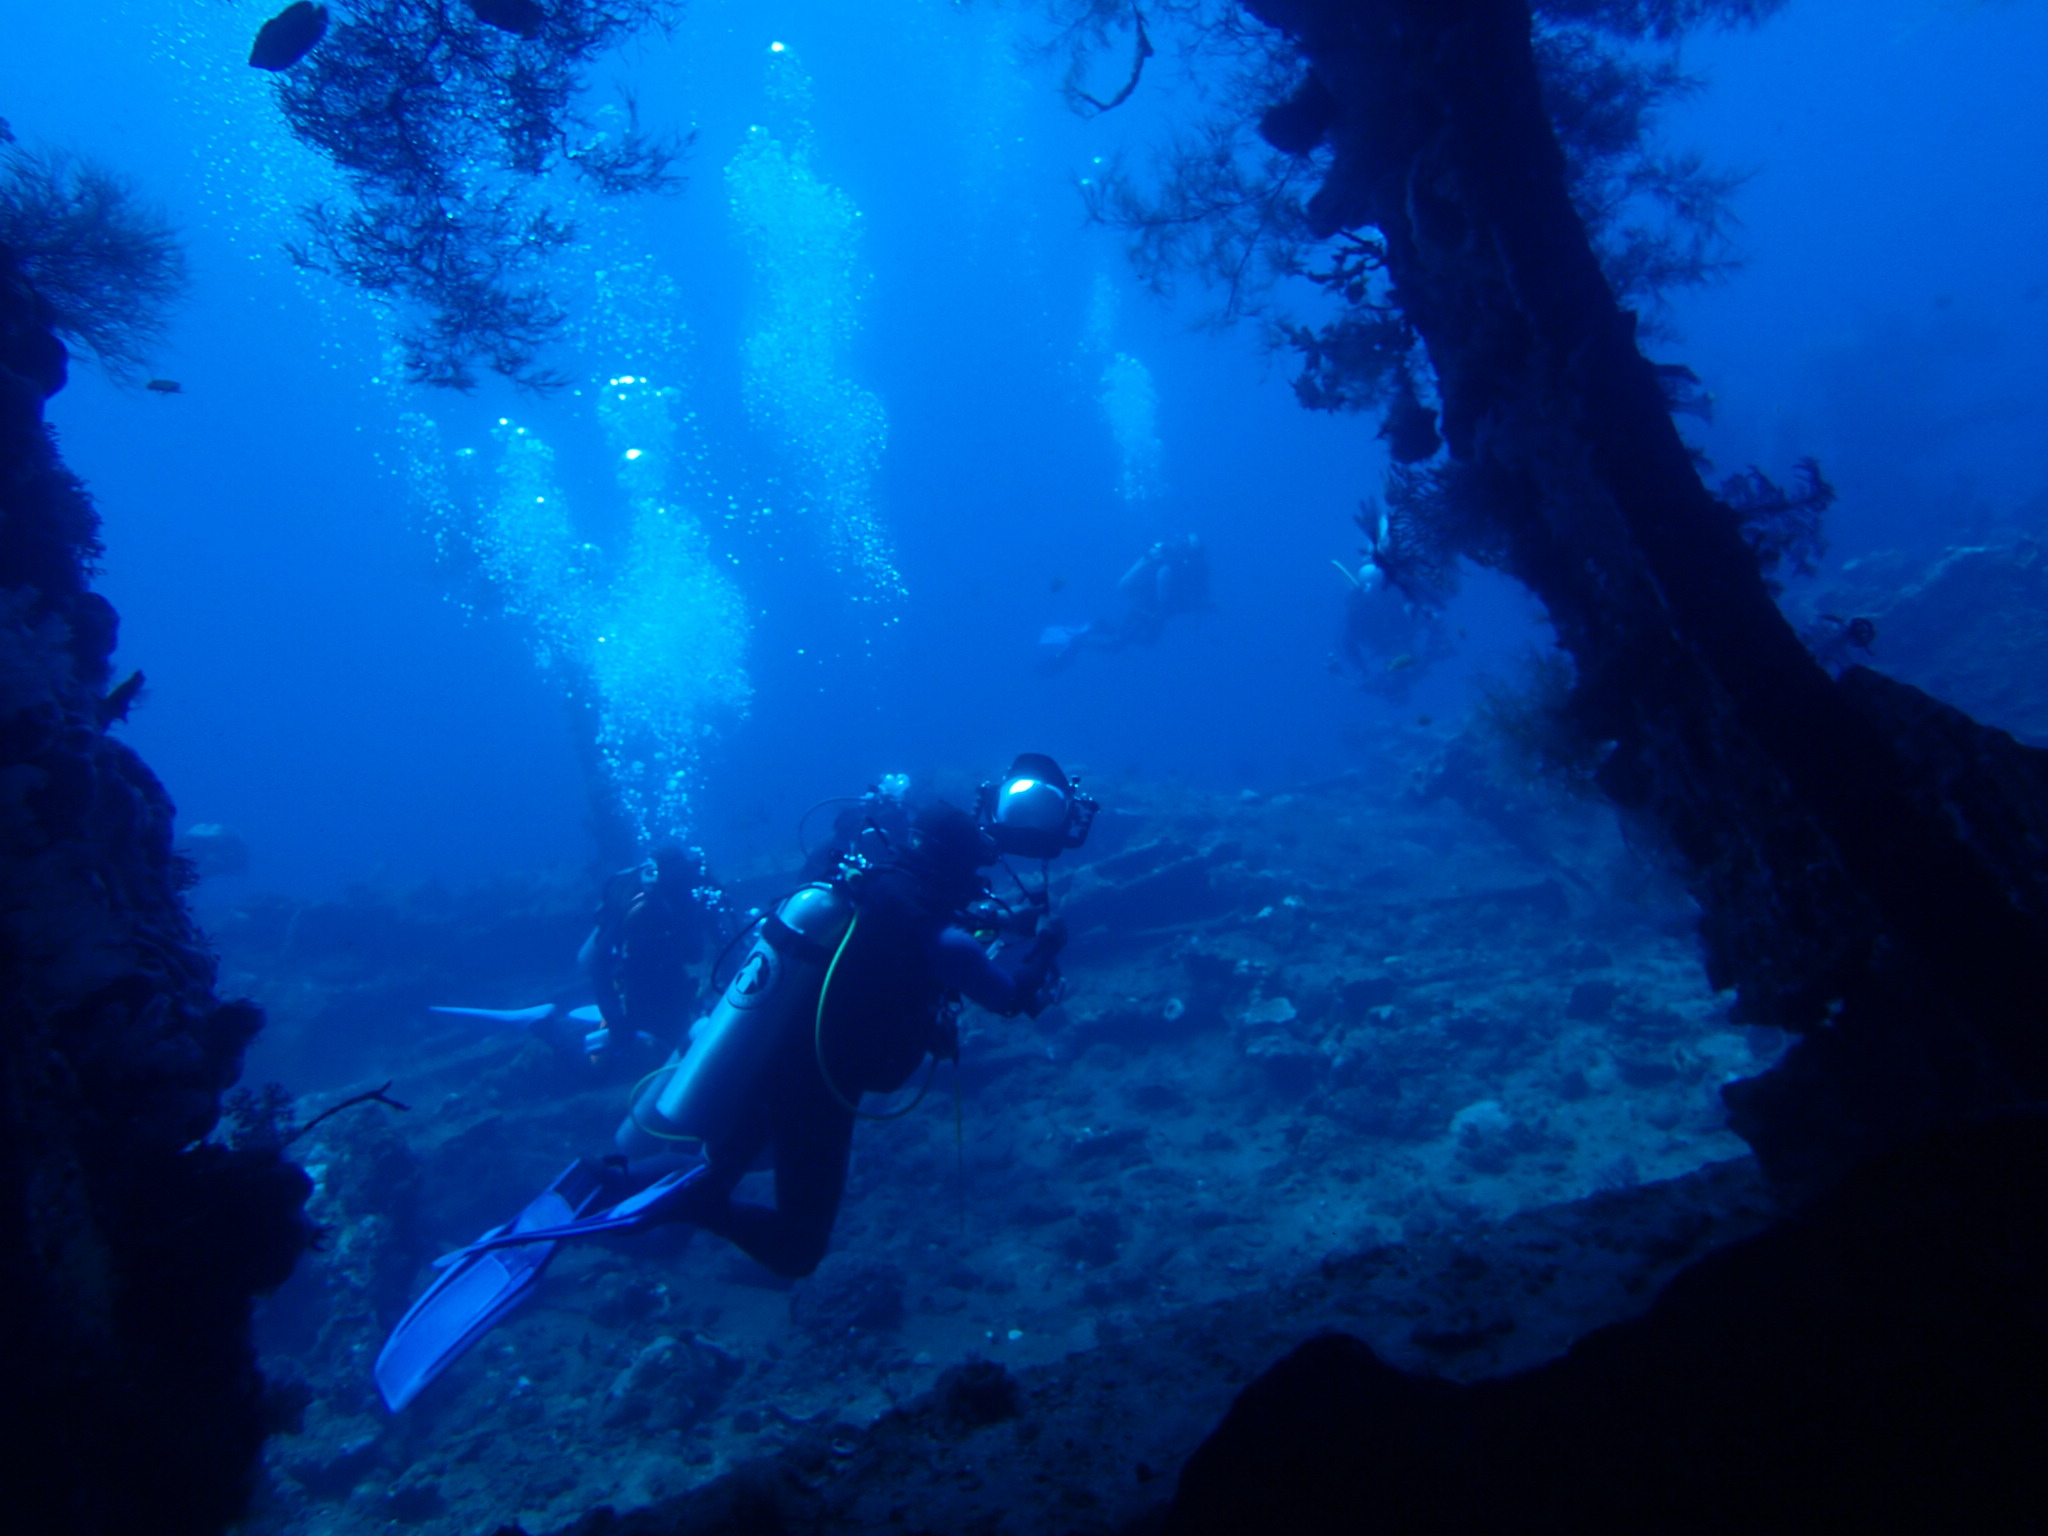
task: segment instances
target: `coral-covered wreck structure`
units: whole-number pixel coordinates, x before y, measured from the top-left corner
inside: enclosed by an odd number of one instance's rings
[[[2043,1192],[2048,1136],[2029,1110],[2048,1090],[2048,759],[1910,687],[1858,667],[1831,677],[1781,616],[1738,513],[1711,494],[1672,423],[1668,392],[1588,240],[1544,98],[1525,0],[1251,0],[1298,50],[1306,74],[1265,124],[1276,147],[1327,165],[1307,212],[1318,235],[1367,229],[1436,380],[1447,460],[1502,565],[1542,598],[1576,667],[1571,715],[1601,749],[1599,785],[1682,874],[1697,901],[1709,980],[1738,992],[1746,1016],[1799,1037],[1778,1066],[1728,1093],[1733,1120],[1783,1190],[1819,1199],[1803,1223],[1691,1271],[1650,1316],[1489,1397],[1418,1385],[1355,1344],[1314,1344],[1255,1385],[1188,1472],[1169,1529],[1360,1529],[1368,1501],[1381,1530],[1625,1524],[1655,1530],[1835,1513],[1845,1466],[1930,1517],[1961,1489],[1987,1514],[2014,1507],[2038,1443]],[[223,1143],[212,1136],[258,1014],[215,997],[211,964],[183,906],[166,796],[141,762],[107,732],[124,695],[108,686],[115,616],[88,587],[95,516],[59,462],[40,407],[63,383],[65,356],[27,284],[0,270],[0,783],[4,785],[4,1022],[0,1022],[0,1258],[8,1510],[49,1510],[39,1529],[207,1531],[234,1517],[268,1419],[247,1336],[251,1298],[284,1279],[305,1242],[305,1183],[272,1133]],[[760,1478],[637,1523],[635,1530],[827,1528],[850,1518],[821,1452],[796,1504]],[[1008,1420],[957,1383],[929,1417]],[[1861,1433],[1798,1439],[1853,1395]],[[1902,1363],[1830,1375],[1829,1358]],[[1053,1456],[1019,1434],[1012,1461]],[[1701,1413],[1665,1411],[1698,1387]],[[902,1439],[916,1412],[876,1431]]]
[[[1344,1340],[1307,1345],[1253,1387],[1185,1474],[1169,1530],[1359,1529],[1560,1528],[1801,1528],[1879,1511],[1886,1525],[1998,1524],[2039,1494],[2026,1444],[2042,1420],[2028,1381],[2043,1353],[2024,1293],[2048,1276],[2035,1207],[2048,1143],[2034,1106],[2048,1081],[2048,757],[1904,684],[1857,666],[1831,677],[1781,616],[1739,512],[1710,494],[1672,421],[1671,402],[1587,236],[1544,96],[1526,0],[1254,0],[1249,9],[1290,38],[1307,70],[1262,126],[1276,148],[1329,159],[1306,212],[1317,237],[1370,228],[1398,305],[1433,365],[1454,481],[1499,563],[1541,597],[1578,672],[1570,713],[1605,749],[1598,782],[1627,819],[1659,840],[1695,895],[1709,979],[1738,993],[1743,1017],[1792,1030],[1797,1043],[1771,1071],[1725,1090],[1733,1124],[1784,1189],[1820,1198],[1786,1228],[1699,1265],[1642,1320],[1597,1332],[1561,1362],[1485,1391],[1419,1383]],[[1551,9],[1670,26],[1729,6],[1571,4]]]
[[[1783,1065],[1729,1095],[1737,1127],[1778,1177],[1819,1182],[1885,1142],[1964,1113],[2042,1096],[2048,1085],[2048,760],[1914,690],[1860,667],[1831,679],[1778,610],[1738,513],[1709,492],[1674,424],[1664,377],[1637,345],[1637,317],[1618,302],[1571,197],[1522,0],[1259,0],[1250,9],[1293,39],[1308,70],[1295,95],[1266,115],[1277,146],[1303,155],[1328,147],[1329,168],[1306,210],[1315,235],[1374,230],[1397,305],[1425,347],[1441,393],[1440,425],[1467,517],[1482,520],[1498,562],[1542,599],[1578,672],[1571,709],[1581,730],[1608,746],[1598,778],[1613,802],[1666,846],[1698,899],[1709,980],[1739,993],[1746,1016],[1801,1036]]]

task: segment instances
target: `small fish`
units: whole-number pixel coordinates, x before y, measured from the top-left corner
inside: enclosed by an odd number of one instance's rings
[[[1051,593],[1056,594],[1065,590],[1068,584],[1067,578],[1063,575],[1056,575],[1050,578],[1049,589]]]
[[[546,21],[546,13],[535,0],[469,0],[470,9],[480,21],[525,39],[532,39],[538,35]]]
[[[145,684],[144,674],[138,669],[112,690],[98,704],[99,725],[103,731],[115,723],[125,722],[131,709],[137,701]]]
[[[1426,728],[1431,727],[1434,723],[1432,714],[1423,713],[1416,716],[1416,723],[1419,727]]]
[[[1411,668],[1417,664],[1417,660],[1412,654],[1404,652],[1391,659],[1387,664],[1386,670],[1390,673],[1400,672]]]
[[[273,72],[288,69],[302,60],[323,38],[328,26],[327,8],[307,0],[296,1],[263,25],[256,38],[248,62],[253,67]]]
[[[165,395],[182,393],[182,386],[178,381],[158,378],[148,380],[144,386],[147,391]]]

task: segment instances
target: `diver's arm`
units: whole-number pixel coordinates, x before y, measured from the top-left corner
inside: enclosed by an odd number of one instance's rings
[[[927,963],[936,979],[948,990],[957,993],[989,1011],[1007,1015],[1021,1011],[1022,995],[1015,979],[996,965],[972,934],[955,924],[940,929],[926,946]]]
[[[1004,1016],[1039,1012],[1043,1005],[1043,985],[1064,938],[1064,928],[1055,921],[1046,925],[1024,954],[1022,962],[1013,973],[997,965],[970,932],[954,924],[940,930],[927,947],[927,960],[935,977],[946,987],[989,1011]]]

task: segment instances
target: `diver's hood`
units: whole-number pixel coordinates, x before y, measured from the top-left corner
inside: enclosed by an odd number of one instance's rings
[[[978,869],[995,862],[1001,854],[994,839],[966,812],[942,800],[928,803],[913,816],[910,846],[906,862],[918,871],[947,884],[962,885],[972,880]]]

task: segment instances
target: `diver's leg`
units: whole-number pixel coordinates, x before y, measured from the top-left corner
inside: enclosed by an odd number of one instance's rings
[[[780,1090],[772,1107],[776,1205],[773,1209],[724,1199],[692,1215],[697,1224],[728,1240],[775,1273],[794,1279],[811,1274],[825,1254],[844,1191],[855,1116],[826,1092],[816,1066],[807,1054],[782,1063]]]
[[[718,1146],[707,1147],[693,1138],[672,1140],[654,1137],[636,1115],[629,1115],[618,1131],[614,1154],[601,1160],[607,1180],[603,1203],[610,1205],[639,1193],[661,1178],[706,1163],[704,1175],[693,1183],[691,1193],[668,1205],[675,1220],[700,1225],[698,1209],[716,1209],[745,1174],[760,1164],[773,1138],[774,1121],[769,1104],[758,1103],[743,1111]]]

